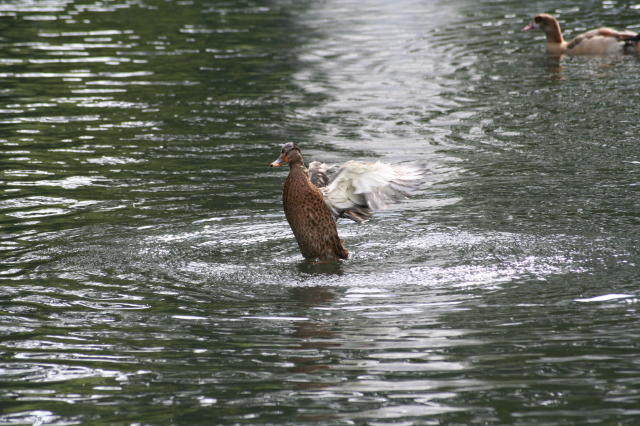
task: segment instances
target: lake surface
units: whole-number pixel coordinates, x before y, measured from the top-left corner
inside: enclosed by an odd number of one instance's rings
[[[287,424],[352,425],[499,424],[638,424],[640,420],[640,136],[640,60],[635,56],[551,59],[546,56],[542,34],[519,31],[536,12],[556,13],[568,35],[603,25],[640,31],[640,7],[636,1],[501,1],[377,0],[351,1],[49,0],[3,2],[0,6],[0,183],[0,424]],[[340,220],[338,230],[352,256],[343,263],[314,265],[303,262],[281,208],[281,189],[287,170],[267,167],[287,140],[299,143],[308,159],[336,163],[356,159],[415,164],[426,169],[420,192],[362,225]]]

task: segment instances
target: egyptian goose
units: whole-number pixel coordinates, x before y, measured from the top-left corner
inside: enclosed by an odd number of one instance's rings
[[[534,29],[540,29],[546,33],[547,43],[547,51],[554,56],[560,56],[564,54],[571,55],[604,55],[628,53],[640,53],[640,35],[630,31],[625,31],[621,32],[608,28],[601,28],[592,30],[577,36],[568,42],[564,40],[559,23],[554,16],[547,14],[537,14],[530,23],[523,28],[523,31],[528,31]]]
[[[350,161],[339,167],[331,167],[317,161],[310,163],[308,170],[305,166],[301,150],[295,143],[290,142],[283,145],[280,155],[270,166],[277,168],[288,162],[290,170],[283,187],[283,202],[285,214],[296,239],[302,255],[309,260],[332,261],[347,259],[349,254],[337,232],[336,221],[337,217],[346,217],[360,224],[371,217],[374,210],[383,209],[389,202],[410,195],[417,187],[422,174],[418,168],[410,166],[391,165],[380,162],[369,163]],[[335,172],[329,177],[329,171],[336,168]]]

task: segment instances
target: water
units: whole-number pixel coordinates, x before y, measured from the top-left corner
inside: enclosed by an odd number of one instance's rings
[[[583,2],[465,1],[182,1],[147,0],[85,2],[53,0],[42,2],[6,2],[0,5],[0,142],[2,149],[0,336],[0,424],[8,424],[416,424],[635,424],[640,420],[638,277],[640,208],[639,63],[636,57],[548,59],[541,34],[519,32],[535,12],[557,13],[568,34],[603,25],[639,30],[637,5],[632,1]],[[417,163],[427,170],[424,185],[415,197],[377,215],[367,224],[338,223],[352,259],[336,265],[309,265],[302,260],[282,212],[280,193],[286,170],[269,169],[284,141],[298,141],[308,158],[338,163],[352,158]]]

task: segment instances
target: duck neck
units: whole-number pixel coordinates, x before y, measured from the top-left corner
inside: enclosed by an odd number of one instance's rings
[[[288,154],[289,160],[289,164],[290,170],[293,170],[299,168],[304,169],[304,161],[301,153],[297,150],[293,150]]]
[[[303,162],[301,161],[297,162],[289,162],[290,171],[306,171],[306,169]]]

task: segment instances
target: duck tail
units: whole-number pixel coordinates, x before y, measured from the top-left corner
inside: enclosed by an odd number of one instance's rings
[[[348,250],[344,247],[344,243],[342,239],[340,239],[339,242],[337,249],[337,253],[338,258],[346,260],[348,258],[349,254]]]
[[[636,34],[628,37],[624,39],[624,43],[623,50],[626,53],[636,53],[640,54],[640,34]]]

